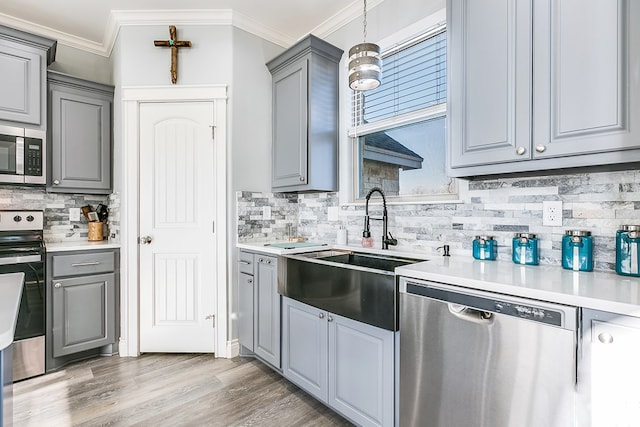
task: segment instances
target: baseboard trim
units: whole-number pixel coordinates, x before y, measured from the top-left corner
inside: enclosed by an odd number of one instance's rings
[[[227,350],[226,352],[227,358],[231,358],[236,357],[239,355],[239,347],[240,347],[238,339],[233,339],[235,340],[227,341]]]

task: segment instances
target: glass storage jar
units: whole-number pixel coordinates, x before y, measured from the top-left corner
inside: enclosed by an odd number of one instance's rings
[[[512,259],[515,264],[528,265],[539,265],[538,243],[538,239],[535,234],[529,233],[516,233],[512,241]]]
[[[497,243],[492,236],[476,236],[473,242],[473,258],[480,260],[495,260],[497,257]]]
[[[616,272],[621,275],[640,277],[639,249],[640,243],[640,225],[624,225],[616,232]]]
[[[589,231],[573,230],[567,230],[562,240],[562,264],[563,268],[576,271],[593,271],[593,239]]]

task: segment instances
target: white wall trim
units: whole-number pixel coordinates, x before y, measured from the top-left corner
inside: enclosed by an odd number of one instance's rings
[[[166,86],[126,87],[122,88],[123,122],[123,180],[121,218],[122,259],[121,266],[121,325],[120,356],[139,356],[139,249],[137,240],[139,233],[139,111],[141,103],[149,102],[210,101],[214,103],[215,142],[216,197],[216,244],[217,258],[215,262],[217,288],[216,303],[216,357],[229,357],[230,349],[227,340],[228,324],[227,224],[227,182],[226,178],[227,160],[226,85],[212,85],[208,86]]]
[[[239,356],[239,351],[240,347],[238,339],[233,339],[235,340],[227,341],[227,358],[231,358]]]

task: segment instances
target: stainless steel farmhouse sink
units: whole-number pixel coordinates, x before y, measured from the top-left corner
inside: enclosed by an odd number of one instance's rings
[[[279,269],[278,288],[280,294],[299,301],[330,312],[375,326],[394,331],[398,331],[398,289],[394,269],[399,266],[420,262],[425,260],[387,255],[381,255],[349,251],[325,250],[284,256],[283,268]]]

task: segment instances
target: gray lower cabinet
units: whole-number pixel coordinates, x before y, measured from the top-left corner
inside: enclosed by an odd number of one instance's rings
[[[288,379],[312,395],[360,426],[394,426],[394,333],[321,310],[283,296],[283,375]]]
[[[119,287],[119,250],[95,251],[58,252],[47,254],[47,308],[46,365],[47,371],[57,368],[69,362],[99,354],[110,354],[115,352],[113,347],[118,336],[119,328],[117,295]]]
[[[57,42],[53,40],[0,25],[0,80],[0,121],[13,122],[17,124],[25,124],[42,129],[46,129],[46,73],[47,65],[54,61]]]
[[[239,343],[264,361],[276,368],[280,368],[281,364],[281,297],[277,291],[278,257],[258,253],[254,253],[241,250],[239,255],[238,308],[238,329]]]
[[[637,129],[640,115],[640,81],[628,72],[640,63],[640,45],[632,41],[640,39],[640,27],[632,24],[640,19],[640,3],[627,0],[613,1],[555,2],[532,0],[511,0],[500,2],[485,0],[448,0],[448,84],[449,176],[473,176],[633,162],[640,161],[640,137]],[[576,46],[590,46],[582,50]]]
[[[48,72],[50,131],[48,191],[53,192],[107,194],[111,191],[112,104],[114,90],[112,86],[96,83],[53,71]]]
[[[337,191],[338,115],[338,64],[342,55],[342,50],[312,35],[309,35],[267,64],[272,76],[273,100],[272,180],[273,191],[285,192],[300,191]]]

